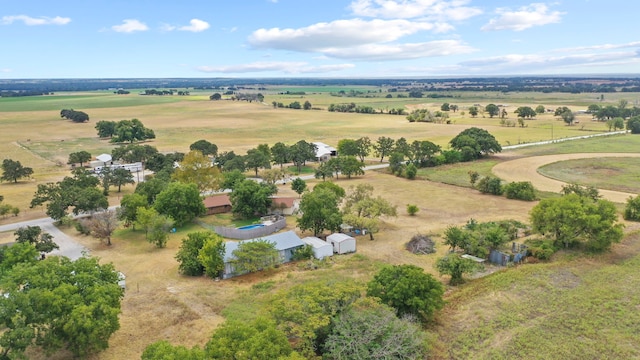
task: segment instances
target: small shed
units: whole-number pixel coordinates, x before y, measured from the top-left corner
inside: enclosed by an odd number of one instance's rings
[[[315,259],[319,259],[319,260],[329,256],[333,256],[333,246],[327,242],[324,241],[319,238],[315,237],[306,237],[301,240],[306,244],[312,246]]]
[[[203,200],[203,203],[206,209],[206,215],[210,215],[215,214],[231,212],[232,210],[232,205],[228,194],[223,194],[221,195],[217,195],[205,197]]]
[[[335,233],[327,236],[327,242],[332,244],[334,253],[341,254],[350,253],[356,251],[356,242],[355,238],[345,234],[341,233]]]

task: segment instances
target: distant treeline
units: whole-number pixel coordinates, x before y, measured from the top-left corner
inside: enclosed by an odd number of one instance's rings
[[[451,91],[499,91],[503,92],[518,91],[583,93],[602,93],[640,91],[640,76],[636,75],[607,77],[597,76],[518,77],[495,77],[443,78],[431,79],[427,78],[383,79],[338,79],[316,78],[254,78],[235,79],[229,78],[168,78],[146,79],[0,79],[0,93],[11,92],[24,92],[22,96],[28,92],[39,95],[57,91],[83,91],[113,89],[172,89],[181,88],[204,89],[252,89],[265,90],[269,85],[292,86],[336,87],[341,86],[377,86],[381,88],[393,88],[397,91],[406,91],[416,89],[431,93],[439,93]]]
[[[6,91],[2,90],[1,92],[0,90],[0,97],[15,97],[32,96],[49,95],[53,95],[54,94],[47,91],[30,91],[32,90],[26,91]]]

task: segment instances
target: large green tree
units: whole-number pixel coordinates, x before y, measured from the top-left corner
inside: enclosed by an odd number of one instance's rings
[[[96,129],[98,133],[98,137],[103,138],[110,138],[115,134],[115,130],[117,122],[113,121],[109,121],[101,120],[96,123],[95,129]]]
[[[491,103],[485,106],[485,111],[489,114],[490,118],[494,118],[493,117],[498,115],[500,111],[499,107],[496,105]]]
[[[59,220],[68,214],[68,208],[73,207],[73,213],[77,215],[83,212],[91,212],[108,208],[108,200],[101,190],[97,188],[101,180],[91,175],[86,169],[79,168],[74,170],[72,177],[65,177],[61,182],[53,183],[39,184],[30,205],[32,208],[41,205],[46,204],[46,214],[55,220]]]
[[[327,189],[319,188],[316,186],[313,191],[304,194],[300,203],[300,210],[303,214],[297,219],[297,223],[301,231],[312,230],[315,237],[319,235],[325,230],[337,231],[342,223],[342,216],[338,208],[340,199],[335,192]]]
[[[37,251],[47,253],[60,248],[53,240],[53,236],[46,232],[42,231],[41,227],[37,226],[27,226],[18,228],[14,233],[17,243],[29,243],[35,246]]]
[[[141,360],[204,360],[205,358],[203,349],[201,349],[197,346],[191,349],[179,345],[175,346],[165,340],[161,340],[148,345],[143,352],[141,356]]]
[[[308,161],[314,160],[316,155],[316,145],[308,143],[304,140],[300,140],[289,148],[289,154],[291,160],[297,168],[297,172],[300,173],[302,166]]]
[[[184,158],[172,174],[172,179],[184,183],[190,183],[195,184],[199,192],[211,191],[220,189],[220,185],[222,178],[222,176],[218,167],[214,166],[210,159],[198,150],[192,150],[184,156]]]
[[[469,259],[463,258],[458,254],[453,253],[441,258],[436,261],[436,268],[441,275],[450,275],[449,285],[458,285],[464,282],[463,275],[465,273],[472,273],[481,268],[479,264]]]
[[[14,266],[2,279],[1,287],[5,296],[0,296],[0,323],[3,329],[0,339],[0,355],[7,358],[22,358],[26,349],[32,346],[41,347],[48,356],[62,348],[66,348],[78,358],[107,348],[109,338],[119,327],[120,302],[124,293],[118,285],[118,275],[111,264],[99,264],[97,258],[83,257],[73,261],[63,257],[51,257],[46,260]]]
[[[530,211],[530,216],[533,230],[542,234],[555,242],[557,246],[568,247],[572,245],[581,243],[585,245],[588,250],[595,251],[601,251],[609,249],[612,243],[619,242],[623,236],[622,229],[623,225],[617,222],[617,213],[615,205],[610,201],[599,199],[595,200],[589,197],[575,194],[569,194],[558,198],[544,199]]]
[[[271,151],[267,152],[257,148],[255,149],[251,149],[247,151],[247,155],[245,157],[245,161],[247,168],[252,168],[255,172],[255,176],[258,177],[258,169],[262,168],[267,169],[271,168],[271,157],[270,152]]]
[[[493,135],[492,135],[487,131],[483,129],[475,127],[472,127],[464,130],[451,140],[450,144],[452,148],[463,152],[471,150],[475,160],[476,159],[484,155],[501,152],[502,148]]]
[[[195,142],[190,145],[189,148],[192,151],[196,150],[201,152],[203,155],[208,156],[216,156],[218,152],[218,148],[217,145],[210,142],[206,140],[202,139]]]
[[[424,270],[414,265],[396,265],[383,267],[367,285],[367,296],[377,297],[384,303],[395,309],[398,315],[414,315],[426,322],[431,320],[436,311],[440,309],[444,306],[444,286],[431,275],[424,272]]]
[[[275,247],[275,243],[264,240],[256,240],[254,241],[244,241],[239,243],[237,249],[232,252],[234,258],[232,262],[236,274],[241,274],[271,269],[278,265],[282,262],[278,251]]]
[[[275,164],[279,164],[282,169],[284,163],[290,162],[290,148],[282,142],[278,142],[271,147],[271,154],[272,160]]]
[[[2,181],[7,181],[17,183],[20,178],[30,177],[33,173],[33,168],[23,166],[19,161],[15,161],[11,159],[4,159],[1,166],[3,171],[3,173],[0,179]]]
[[[370,298],[358,299],[348,310],[338,315],[334,321],[331,332],[328,336],[323,346],[324,358],[329,359],[424,359],[426,351],[426,342],[425,334],[419,325],[405,318],[398,318],[393,309]]]
[[[190,276],[201,276],[204,272],[204,267],[198,257],[198,255],[206,240],[210,238],[215,233],[208,231],[202,231],[198,232],[192,232],[187,234],[187,237],[182,239],[182,243],[175,257],[179,264],[178,270],[182,274]]]
[[[135,224],[137,220],[137,212],[139,207],[145,208],[149,206],[147,199],[144,195],[134,193],[132,194],[127,194],[123,196],[120,202],[120,207],[118,207],[117,213],[119,219],[124,221],[126,226],[132,226],[135,231]]]
[[[380,158],[380,162],[382,162],[385,156],[389,156],[393,151],[395,142],[392,138],[382,136],[377,139],[377,141],[372,145],[375,152]]]
[[[360,184],[354,187],[351,187],[345,201],[343,208],[343,221],[357,228],[368,230],[371,240],[373,240],[373,233],[378,231],[380,216],[397,216],[396,206],[391,205],[388,201],[380,197],[373,197],[373,187],[369,184]]]
[[[186,184],[178,182],[171,182],[167,188],[157,195],[156,199],[153,206],[158,213],[169,216],[174,221],[176,226],[181,227],[194,219],[204,214],[206,210],[197,187],[195,184]]]
[[[215,331],[205,348],[205,358],[210,359],[228,360],[231,359],[281,359],[291,354],[292,349],[285,334],[281,331],[277,329],[273,321],[263,318],[258,318],[250,323],[237,321],[227,321]]]
[[[276,192],[276,188],[274,186],[257,182],[249,179],[245,179],[237,183],[230,196],[230,200],[232,204],[232,212],[245,218],[251,218],[257,214],[262,215],[266,214],[271,204],[271,200],[270,197]]]
[[[88,152],[83,150],[83,151],[74,152],[69,154],[69,157],[67,163],[68,164],[72,165],[73,164],[79,163],[81,167],[86,163],[90,161],[92,157],[92,155]]]
[[[224,269],[225,243],[223,238],[219,235],[212,232],[207,232],[201,248],[198,251],[197,259],[202,266],[205,273],[212,278],[217,278]]]
[[[155,138],[155,134],[153,130],[147,128],[137,119],[133,119],[129,120],[122,120],[117,123],[114,130],[114,134],[110,142],[116,143],[120,143],[127,142],[132,143],[138,141],[142,141]]]

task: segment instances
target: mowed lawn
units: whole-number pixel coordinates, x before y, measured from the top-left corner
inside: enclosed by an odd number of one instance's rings
[[[545,176],[567,182],[591,186],[598,188],[634,193],[640,193],[640,184],[639,180],[640,168],[640,160],[632,158],[598,158],[596,159],[585,159],[562,161],[546,165],[539,168],[538,172]]]

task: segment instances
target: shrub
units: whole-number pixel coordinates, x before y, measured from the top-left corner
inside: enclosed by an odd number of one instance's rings
[[[636,198],[630,197],[627,201],[623,215],[623,219],[631,221],[640,221],[640,196],[636,196]]]
[[[415,215],[419,210],[418,206],[414,204],[408,204],[407,207],[407,213],[411,216],[415,216]]]
[[[415,179],[415,178],[417,174],[417,168],[414,164],[410,164],[406,166],[405,172],[406,178],[411,180]]]
[[[293,262],[294,261],[305,260],[313,259],[314,258],[313,247],[310,245],[306,245],[302,247],[297,249],[296,249],[292,257]]]
[[[553,244],[553,240],[539,239],[535,239],[527,242],[529,246],[529,250],[530,255],[537,259],[542,260],[549,260],[553,254],[558,250]]]
[[[480,192],[485,193],[496,195],[503,195],[503,189],[501,183],[501,179],[496,177],[488,176],[483,178],[478,182],[476,187]]]
[[[532,201],[536,200],[536,193],[532,183],[528,181],[522,182],[512,182],[504,186],[504,193],[508,199],[515,199],[519,200]]]

